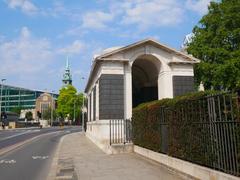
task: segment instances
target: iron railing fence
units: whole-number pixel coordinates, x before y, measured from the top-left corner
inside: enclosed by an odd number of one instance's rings
[[[115,120],[110,120],[110,145],[115,144],[122,144],[131,143],[132,141],[132,125],[131,120],[127,119],[113,119]]]
[[[164,107],[160,107],[160,113],[158,117],[160,137],[161,137],[160,148],[160,152],[195,163],[202,165],[234,175],[240,176],[240,116],[239,112],[240,102],[240,97],[235,94],[229,93],[213,95],[197,100],[188,100],[178,105],[171,109]]]

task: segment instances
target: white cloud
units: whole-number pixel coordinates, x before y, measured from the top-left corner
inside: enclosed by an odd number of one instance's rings
[[[14,75],[18,75],[22,74],[27,75],[40,72],[43,71],[46,66],[50,63],[53,58],[52,48],[50,42],[46,39],[40,39],[34,38],[31,34],[31,33],[27,27],[23,27],[21,30],[19,37],[15,40],[0,43],[0,55],[1,63],[0,70],[1,74]]]
[[[200,14],[201,15],[203,15],[207,13],[208,11],[208,6],[212,0],[187,0],[185,6],[186,4],[186,8],[190,10],[194,11]]]
[[[0,34],[0,43],[1,43],[5,40],[5,36]]]
[[[70,11],[72,10],[67,10],[62,2],[54,1],[51,7],[45,8],[38,7],[30,0],[5,0],[9,8],[14,9],[19,9],[24,13],[28,15],[38,15],[43,16],[54,17],[56,18],[62,16],[72,17],[75,14]]]
[[[22,27],[21,32],[21,36],[20,37],[24,39],[30,38],[31,37],[31,33],[27,27]]]
[[[88,31],[87,29],[83,29],[82,26],[78,25],[80,26],[70,28],[65,32],[64,33],[59,35],[57,38],[62,38],[66,36],[72,35],[74,36],[83,37],[86,33],[87,35]]]
[[[26,14],[30,15],[35,14],[38,10],[38,9],[31,1],[27,0],[6,0],[6,2],[10,8],[15,9],[20,8],[22,11],[23,12]]]
[[[56,51],[60,54],[62,54],[69,55],[78,54],[84,49],[85,45],[79,40],[75,40],[73,43],[63,48],[61,48],[58,50]]]
[[[138,29],[142,30],[146,30],[146,29],[159,27],[166,26],[170,26],[179,24],[183,20],[184,11],[180,4],[179,4],[177,0],[134,0],[128,1],[130,0],[124,0],[120,2],[113,0],[109,2],[102,1],[109,4],[109,6],[106,11],[87,12],[87,13],[83,15],[82,20],[82,24],[81,28],[94,29],[103,29],[105,30],[113,28],[108,25],[112,21],[115,25],[116,28],[119,25],[136,25]]]
[[[110,13],[106,13],[101,11],[97,11],[95,12],[87,12],[87,13],[83,15],[82,22],[83,20],[82,26],[83,28],[96,29],[105,29],[107,27],[106,24],[106,23],[110,22],[114,19],[114,15]]]
[[[148,0],[150,1],[142,0],[134,0],[129,3],[125,4],[125,13],[123,16],[122,22],[125,24],[129,25],[133,24],[137,25],[141,30],[146,29],[154,27],[169,26],[176,25],[180,23],[182,21],[184,12],[183,11],[179,4],[174,0]]]
[[[73,13],[70,10],[66,9],[65,5],[62,2],[58,1],[54,1],[51,7],[45,8],[40,8],[39,13],[37,14],[44,16],[58,18],[62,16],[66,16],[68,17],[72,16]]]

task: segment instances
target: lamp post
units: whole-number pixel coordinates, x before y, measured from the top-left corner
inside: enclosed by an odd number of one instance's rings
[[[84,105],[85,107],[84,102],[85,96],[83,92],[83,96],[82,109],[82,130],[84,130]]]
[[[53,112],[54,100],[53,93],[56,91],[52,91],[51,97],[52,96],[51,109],[51,120],[50,124],[52,127],[53,121]]]
[[[1,90],[0,94],[1,98],[0,99],[0,121],[2,121],[2,110],[1,112],[2,108],[2,96],[3,84],[5,80],[6,82],[6,79],[1,79],[1,88],[0,92]]]
[[[74,116],[73,120],[75,124],[75,119],[76,113],[75,112],[75,108],[76,104],[75,106],[76,102],[76,99],[74,99]]]
[[[83,91],[83,96],[82,109],[82,132],[84,129],[84,100],[85,96]],[[86,78],[82,77],[81,76],[81,80],[84,80]]]

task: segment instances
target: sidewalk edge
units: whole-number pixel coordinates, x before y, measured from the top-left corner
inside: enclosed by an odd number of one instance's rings
[[[65,134],[67,135],[62,136],[58,145],[54,156],[51,164],[49,173],[48,174],[47,180],[54,180],[56,177],[58,164],[59,154],[61,147],[62,144],[66,136],[70,135],[69,134]]]

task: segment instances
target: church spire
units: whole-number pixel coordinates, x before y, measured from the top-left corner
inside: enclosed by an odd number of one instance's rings
[[[63,80],[62,81],[64,86],[67,85],[72,84],[72,76],[71,75],[69,61],[68,57],[67,55],[66,64],[65,71],[63,76]]]
[[[64,69],[69,69],[70,71],[70,68],[68,56],[67,55],[66,64],[66,68]]]

